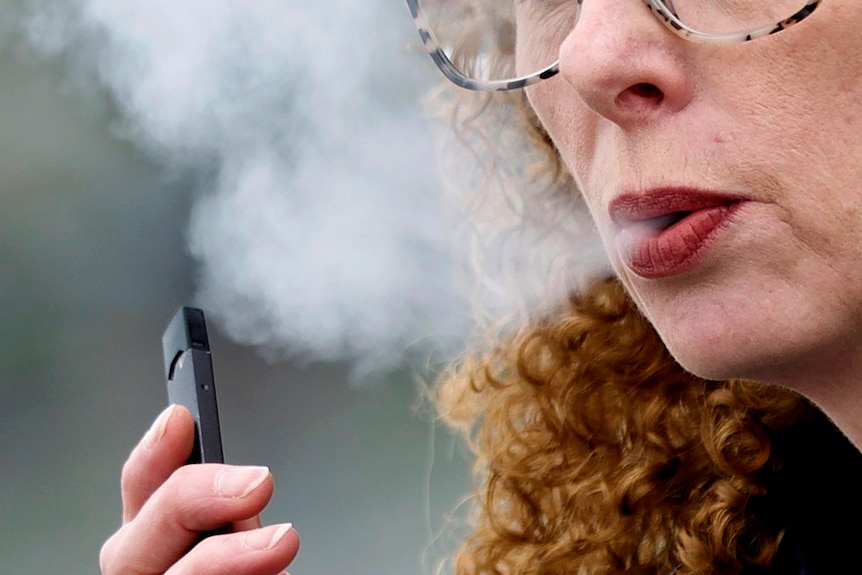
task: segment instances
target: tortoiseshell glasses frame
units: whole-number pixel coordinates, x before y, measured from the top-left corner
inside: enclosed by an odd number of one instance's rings
[[[483,80],[469,77],[460,71],[446,54],[433,30],[423,9],[423,0],[406,0],[424,46],[440,71],[453,83],[465,89],[479,91],[505,91],[523,88],[555,76],[559,71],[559,59],[542,69],[523,76],[498,80]],[[793,14],[777,22],[747,30],[729,33],[707,33],[695,30],[682,22],[673,11],[671,2],[660,0],[642,0],[652,13],[665,27],[678,36],[687,40],[700,43],[734,43],[751,41],[780,32],[806,19],[813,13],[823,0],[808,0],[804,6]],[[576,3],[575,23],[579,16],[584,0],[570,0]]]

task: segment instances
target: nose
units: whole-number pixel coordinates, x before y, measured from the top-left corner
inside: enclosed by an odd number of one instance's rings
[[[585,0],[582,5],[578,22],[563,42],[560,53],[560,74],[577,92],[587,107],[596,113],[625,128],[651,121],[660,116],[682,110],[691,100],[694,93],[694,85],[689,56],[694,45],[670,33],[650,12],[645,0]]]

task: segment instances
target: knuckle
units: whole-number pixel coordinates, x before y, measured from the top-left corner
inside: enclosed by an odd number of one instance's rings
[[[228,497],[219,492],[218,477],[228,466],[209,467],[196,465],[182,467],[173,472],[169,478],[155,491],[145,505],[147,518],[159,524],[160,528],[183,531],[193,531],[210,530],[222,525],[253,517],[265,507],[272,495],[271,490],[261,489],[259,495],[242,498]]]
[[[219,566],[215,572],[234,575],[242,573],[272,573],[281,572],[292,560],[296,551],[287,546],[250,547],[246,542],[247,533],[232,533],[212,536],[203,540],[187,555],[183,559],[183,569],[191,573],[202,573],[208,569],[212,570],[215,563]]]
[[[100,574],[105,575],[140,575],[142,571],[134,569],[126,562],[124,563],[122,557],[122,543],[124,539],[123,535],[127,528],[124,526],[108,538],[100,548],[99,559]]]
[[[210,481],[196,469],[180,468],[155,492],[148,505],[154,511],[152,519],[160,524],[159,529],[169,529],[175,531],[195,531],[208,528],[207,526],[213,522],[213,516],[223,512],[219,499],[213,495]]]
[[[111,568],[113,561],[113,543],[115,535],[104,542],[100,550],[99,557],[100,573],[103,575],[109,575],[114,572]]]
[[[176,491],[187,489],[193,486],[208,485],[213,482],[210,477],[213,472],[204,465],[183,465],[172,471],[164,484],[167,487]]]
[[[199,469],[194,466],[183,466],[174,471],[159,488],[155,495],[157,499],[173,508],[186,510],[198,505],[201,499],[208,499],[212,497],[211,479]]]
[[[136,468],[131,455],[123,464],[121,472],[121,488],[123,492],[128,492],[135,486],[137,477]]]

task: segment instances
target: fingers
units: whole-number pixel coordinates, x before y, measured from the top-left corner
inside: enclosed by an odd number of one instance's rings
[[[270,526],[245,532],[213,537],[204,540],[180,561],[170,568],[164,575],[198,575],[204,573],[208,575],[275,575],[283,572],[298,553],[300,539],[290,524]]]
[[[200,532],[211,531],[234,522],[252,519],[262,511],[272,496],[274,486],[271,474],[266,467],[242,467],[214,464],[184,466],[178,470],[148,499],[134,519],[123,526],[108,549],[108,559],[114,555],[120,556],[124,565],[142,573],[162,573],[183,556],[199,538]]]
[[[123,467],[121,484],[123,507],[123,523],[131,521],[158,487],[164,483],[172,473],[187,461],[193,447],[194,439],[194,422],[187,409],[181,406],[172,405],[161,414],[132,452]]]
[[[300,546],[299,537],[290,524],[268,526],[248,531],[215,536],[203,540],[188,553],[165,570],[152,571],[149,563],[133,564],[120,551],[118,546],[111,546],[111,539],[105,544],[100,560],[103,575],[142,575],[163,572],[167,575],[199,575],[205,573],[209,575],[274,575],[282,573],[296,556]]]
[[[232,532],[248,531],[254,529],[260,528],[262,526],[259,515],[252,518],[239,521],[235,521],[232,525]]]
[[[123,468],[122,487],[124,524],[102,547],[100,561],[103,575],[150,575],[161,572],[173,575],[199,574],[274,575],[282,572],[298,552],[299,537],[289,524],[261,527],[258,515],[270,500],[274,488],[272,476],[267,468],[209,464],[185,466],[193,444],[194,424],[187,409],[175,405],[163,413],[132,452]],[[213,531],[229,524],[234,532],[200,539],[201,532]]]

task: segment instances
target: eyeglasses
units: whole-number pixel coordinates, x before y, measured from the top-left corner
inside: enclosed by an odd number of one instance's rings
[[[500,91],[522,88],[554,76],[559,72],[559,52],[563,42],[578,21],[584,0],[406,0],[425,46],[437,66],[448,79],[467,90]],[[689,41],[703,43],[730,43],[750,41],[782,31],[810,16],[823,0],[642,0],[656,18],[672,32]]]

